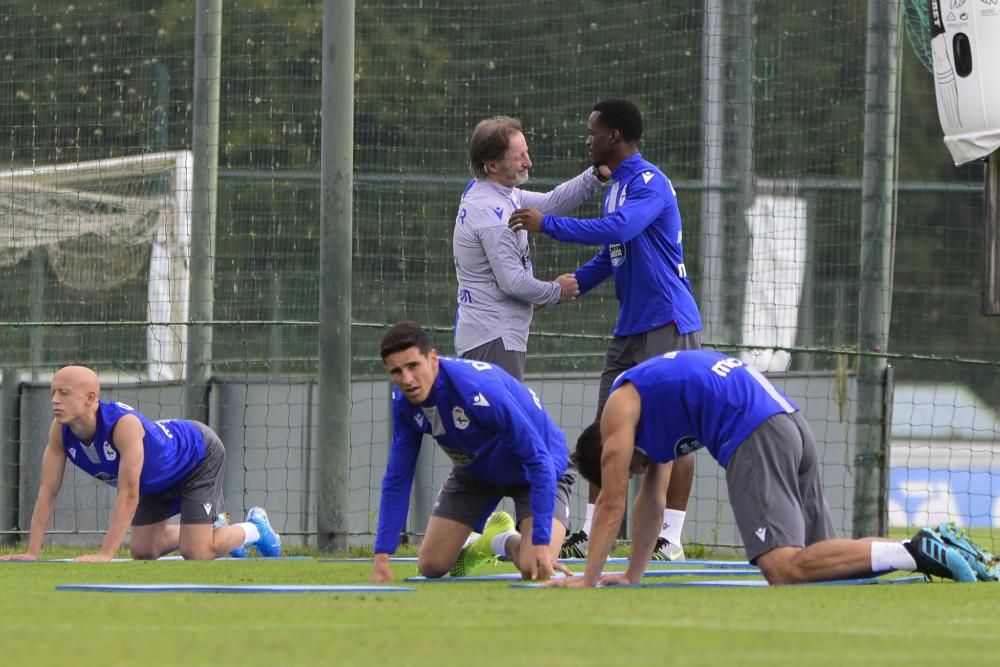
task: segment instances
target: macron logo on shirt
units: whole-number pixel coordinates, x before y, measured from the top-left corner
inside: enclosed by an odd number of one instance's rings
[[[648,184],[652,179],[654,175],[654,173],[650,171],[647,171],[642,173],[642,177],[644,181],[645,184]]]
[[[478,393],[473,396],[473,405],[481,407],[489,407],[490,404],[484,395]]]

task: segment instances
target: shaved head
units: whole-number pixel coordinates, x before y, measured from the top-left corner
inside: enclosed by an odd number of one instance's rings
[[[80,389],[84,390],[84,392],[94,391],[95,395],[99,395],[100,386],[97,374],[89,368],[82,366],[66,366],[59,370],[53,377],[52,384],[54,385],[58,382]]]
[[[99,405],[99,380],[95,372],[87,367],[79,366],[67,366],[55,373],[51,383],[51,399],[54,419],[59,423],[73,425],[74,431],[78,435],[92,431]]]

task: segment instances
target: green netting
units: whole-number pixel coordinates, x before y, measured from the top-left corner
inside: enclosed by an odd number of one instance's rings
[[[930,42],[932,35],[931,27],[930,4],[932,0],[905,0],[903,4],[904,12],[904,27],[906,36],[914,54],[928,72],[934,72],[932,52]]]
[[[791,350],[789,369],[803,377],[826,378],[800,387],[816,429],[828,433],[846,515],[854,461],[836,447],[854,437],[849,378],[858,344],[868,2],[724,2],[722,17],[707,16],[703,0],[493,3],[437,0],[412,2],[358,2],[356,18],[353,371],[372,381],[355,400],[356,438],[351,464],[352,531],[368,533],[384,454],[384,385],[374,347],[385,325],[406,317],[430,326],[442,351],[451,353],[456,290],[450,235],[467,174],[465,140],[479,118],[503,113],[522,119],[535,165],[527,188],[548,189],[586,167],[586,120],[594,101],[619,94],[637,100],[647,120],[642,152],[672,177],[683,216],[686,264],[703,310],[708,308],[706,265],[717,266],[725,325],[711,344],[734,350],[743,347],[749,249],[746,210],[770,197],[783,197],[805,211],[794,232],[806,251],[792,260],[801,271],[798,306],[768,346]],[[213,358],[215,373],[225,377],[225,421],[233,445],[247,445],[240,462],[245,500],[284,501],[290,526],[307,533],[315,527],[314,436],[318,339],[322,2],[241,1],[224,4]],[[8,0],[0,27],[3,61],[0,154],[9,170],[192,149],[194,1],[107,0],[73,4],[52,0]],[[999,407],[997,321],[978,316],[982,165],[953,166],[942,142],[927,63],[927,3],[907,1],[904,26],[911,48],[900,49],[902,82],[890,352],[898,383],[970,387],[983,401],[974,408],[985,419]],[[149,275],[144,271],[103,289],[60,277],[45,251],[0,268],[0,339],[5,365],[42,376],[70,360],[144,379],[149,359]],[[593,413],[593,387],[570,385],[576,371],[590,379],[600,366],[617,307],[610,283],[573,304],[539,311],[532,329],[527,370],[559,385],[547,394],[571,436]],[[533,239],[535,273],[549,278],[574,268],[596,249]],[[707,476],[700,507],[691,518],[697,540],[733,541],[729,526],[709,508],[724,484]],[[706,178],[706,129],[715,104],[725,164],[714,182]],[[134,172],[132,182],[146,196],[170,192],[169,176]],[[707,44],[720,41],[721,88],[712,90],[706,68]],[[709,195],[721,195],[720,238],[709,237]],[[122,197],[117,178],[87,186],[109,198]],[[933,444],[969,452],[983,444],[937,439]],[[150,248],[146,242],[129,257],[147,267]],[[990,427],[974,428],[990,448],[997,442]],[[580,207],[581,217],[599,213],[597,200]],[[782,278],[764,273],[756,278],[770,289]],[[706,256],[716,240],[724,255]],[[163,399],[166,413],[180,404]]]

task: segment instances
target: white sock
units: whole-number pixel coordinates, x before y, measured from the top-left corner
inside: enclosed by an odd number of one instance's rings
[[[873,573],[895,570],[916,571],[916,562],[902,542],[882,541],[873,541],[871,545],[871,568]]]
[[[586,509],[586,514],[584,523],[582,528],[582,532],[589,536],[590,531],[592,526],[592,522],[594,511],[594,504],[588,502]]]
[[[507,557],[506,548],[506,541],[512,536],[518,534],[516,530],[511,529],[500,534],[494,537],[491,543],[491,547],[494,554],[500,557]]]
[[[244,522],[233,525],[242,529],[245,534],[243,545],[255,544],[260,538],[260,534],[256,525],[250,522]]]
[[[665,509],[663,515],[663,522],[661,531],[659,536],[665,539],[672,544],[677,545],[681,545],[681,535],[686,513],[683,511],[669,509]]]
[[[474,531],[470,533],[462,547],[467,548],[481,537],[480,533]]]

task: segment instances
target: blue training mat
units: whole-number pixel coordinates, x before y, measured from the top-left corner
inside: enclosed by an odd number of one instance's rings
[[[688,567],[725,568],[747,568],[754,567],[746,561],[708,560],[695,560],[681,561],[650,561],[650,565],[658,567]],[[372,563],[372,558],[328,558],[319,560],[319,562],[351,563],[360,562]],[[390,561],[396,563],[415,563],[418,559],[414,557],[392,557]],[[558,560],[564,564],[584,564],[588,561],[584,558],[566,558]],[[607,559],[606,563],[613,564],[627,564],[630,559],[626,557],[615,557]]]
[[[514,573],[499,573],[458,577],[449,576],[436,578],[429,578],[422,576],[417,576],[406,578],[405,582],[432,583],[454,583],[473,582],[496,581],[520,581],[522,578],[520,573],[516,572]],[[560,572],[556,572],[552,578],[554,579],[566,577]]]
[[[60,558],[56,559],[21,560],[7,561],[0,561],[0,565],[8,563],[26,563],[30,564],[37,563],[68,563],[77,562],[70,558]],[[110,561],[104,561],[107,562],[131,562],[132,559],[115,558]]]
[[[149,593],[153,592],[214,593],[339,593],[362,592],[407,592],[417,590],[411,587],[371,585],[230,585],[176,584],[65,584],[56,586],[55,590],[68,591]]]
[[[615,589],[689,587],[766,587],[770,585],[764,580],[740,580],[714,580],[663,582],[644,582],[637,584],[599,587],[603,589]],[[893,584],[909,584],[927,581],[923,576],[887,578],[875,577],[795,584],[797,586],[870,585]],[[510,585],[511,588],[540,589],[544,587],[542,583],[515,583]]]
[[[649,565],[659,568],[664,567],[695,567],[718,568],[747,568],[756,567],[745,561],[711,560],[690,559],[682,561],[671,561],[653,560],[649,561]],[[614,557],[606,559],[606,563],[611,564],[626,564],[630,562],[629,557]],[[559,561],[564,564],[586,564],[587,558],[566,558]]]
[[[646,570],[642,577],[664,577],[687,576],[711,576],[715,577],[736,576],[763,576],[759,568],[750,566],[741,568],[730,567],[724,568],[677,568]]]
[[[682,569],[648,570],[644,573],[643,577],[713,576],[760,576],[760,570],[756,568],[734,569],[700,569]],[[497,581],[519,581],[521,577],[520,573],[495,573],[493,574],[477,575],[462,577],[451,577],[429,578],[421,576],[416,576],[405,579],[406,582],[436,583],[451,583]],[[553,578],[564,578],[563,573],[557,572]],[[581,572],[573,573],[578,576],[584,574]]]

